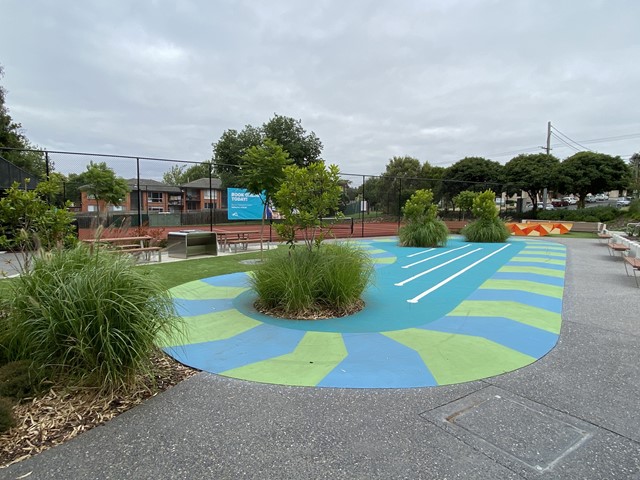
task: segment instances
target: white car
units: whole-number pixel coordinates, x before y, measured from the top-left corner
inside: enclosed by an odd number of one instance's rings
[[[595,200],[596,202],[601,201],[607,201],[608,199],[608,195],[603,193],[600,193],[595,195]]]
[[[548,202],[546,206],[546,210],[553,210],[556,208],[550,203],[552,202]],[[538,202],[540,203],[537,203],[537,209],[539,210],[543,210],[544,208],[544,206],[542,202]]]
[[[616,206],[618,207],[622,207],[629,206],[631,202],[631,200],[625,197],[620,197],[616,202]]]
[[[578,203],[576,198],[572,197],[563,197],[562,200],[567,202],[570,205],[574,205]]]

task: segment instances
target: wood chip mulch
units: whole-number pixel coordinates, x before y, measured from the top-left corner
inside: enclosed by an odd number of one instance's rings
[[[19,462],[56,445],[66,442],[81,433],[103,424],[109,420],[191,376],[195,375],[198,371],[180,364],[164,354],[158,354],[153,360],[155,374],[153,378],[149,377],[142,379],[141,385],[138,389],[107,394],[87,389],[70,389],[63,387],[54,387],[34,398],[24,399],[13,408],[17,425],[6,432],[0,435],[0,469]]]

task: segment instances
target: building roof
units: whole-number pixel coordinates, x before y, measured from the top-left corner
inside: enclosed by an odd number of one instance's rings
[[[209,178],[202,178],[182,185],[182,187],[188,188],[199,189],[210,189],[210,182]],[[211,178],[211,189],[221,189],[222,183],[220,179],[216,178]]]
[[[180,193],[182,189],[178,186],[173,186],[151,179],[146,179],[140,178],[139,184],[141,191],[167,192],[170,193]],[[132,191],[136,191],[138,187],[138,182],[137,178],[126,179],[126,182],[129,186]]]

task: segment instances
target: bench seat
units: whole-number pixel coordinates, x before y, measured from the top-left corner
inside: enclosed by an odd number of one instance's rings
[[[133,254],[139,258],[142,257],[145,261],[149,262],[155,254],[157,258],[158,262],[161,262],[161,247],[140,247],[136,246],[135,248],[119,248],[113,252],[120,253],[124,253]]]
[[[624,259],[625,270],[628,276],[630,276],[629,271],[629,267],[633,273],[636,283],[636,284],[640,289],[640,283],[637,276],[636,272],[640,270],[640,258],[627,255],[623,257]]]

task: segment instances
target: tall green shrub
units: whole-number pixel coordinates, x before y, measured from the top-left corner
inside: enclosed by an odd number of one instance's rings
[[[47,250],[61,244],[71,245],[75,240],[74,229],[72,222],[74,217],[68,210],[59,208],[49,204],[46,199],[52,192],[55,186],[47,182],[41,182],[34,191],[23,190],[16,181],[5,193],[4,197],[0,199],[0,249],[28,251],[41,247]]]
[[[67,376],[72,383],[108,389],[135,384],[140,373],[147,373],[151,366],[150,357],[155,348],[154,342],[158,334],[171,335],[179,325],[171,298],[156,278],[144,270],[136,267],[131,259],[110,252],[79,245],[71,250],[57,249],[37,256],[31,269],[10,283],[10,295],[0,301],[0,306],[7,314],[0,322],[0,343],[8,360],[28,360],[41,369],[45,377],[55,381]]]
[[[498,216],[498,210],[495,204],[495,193],[489,189],[477,195],[473,202],[473,206],[472,211],[477,220],[463,228],[461,233],[465,236],[466,241],[473,242],[490,243],[505,242],[511,234],[507,227]]]
[[[422,190],[417,190],[407,201],[403,209],[404,218],[406,223],[399,231],[399,240],[401,246],[412,247],[440,247],[446,244],[448,237],[448,229],[442,220],[437,219],[437,206],[433,203],[433,191],[426,189]]]
[[[257,268],[251,278],[251,285],[258,295],[257,307],[261,309],[271,310],[277,315],[289,318],[310,318],[318,313],[329,312],[334,316],[340,316],[351,312],[358,303],[363,292],[372,280],[373,268],[371,259],[365,252],[356,246],[346,243],[323,245],[322,249],[296,249],[279,252]]]

